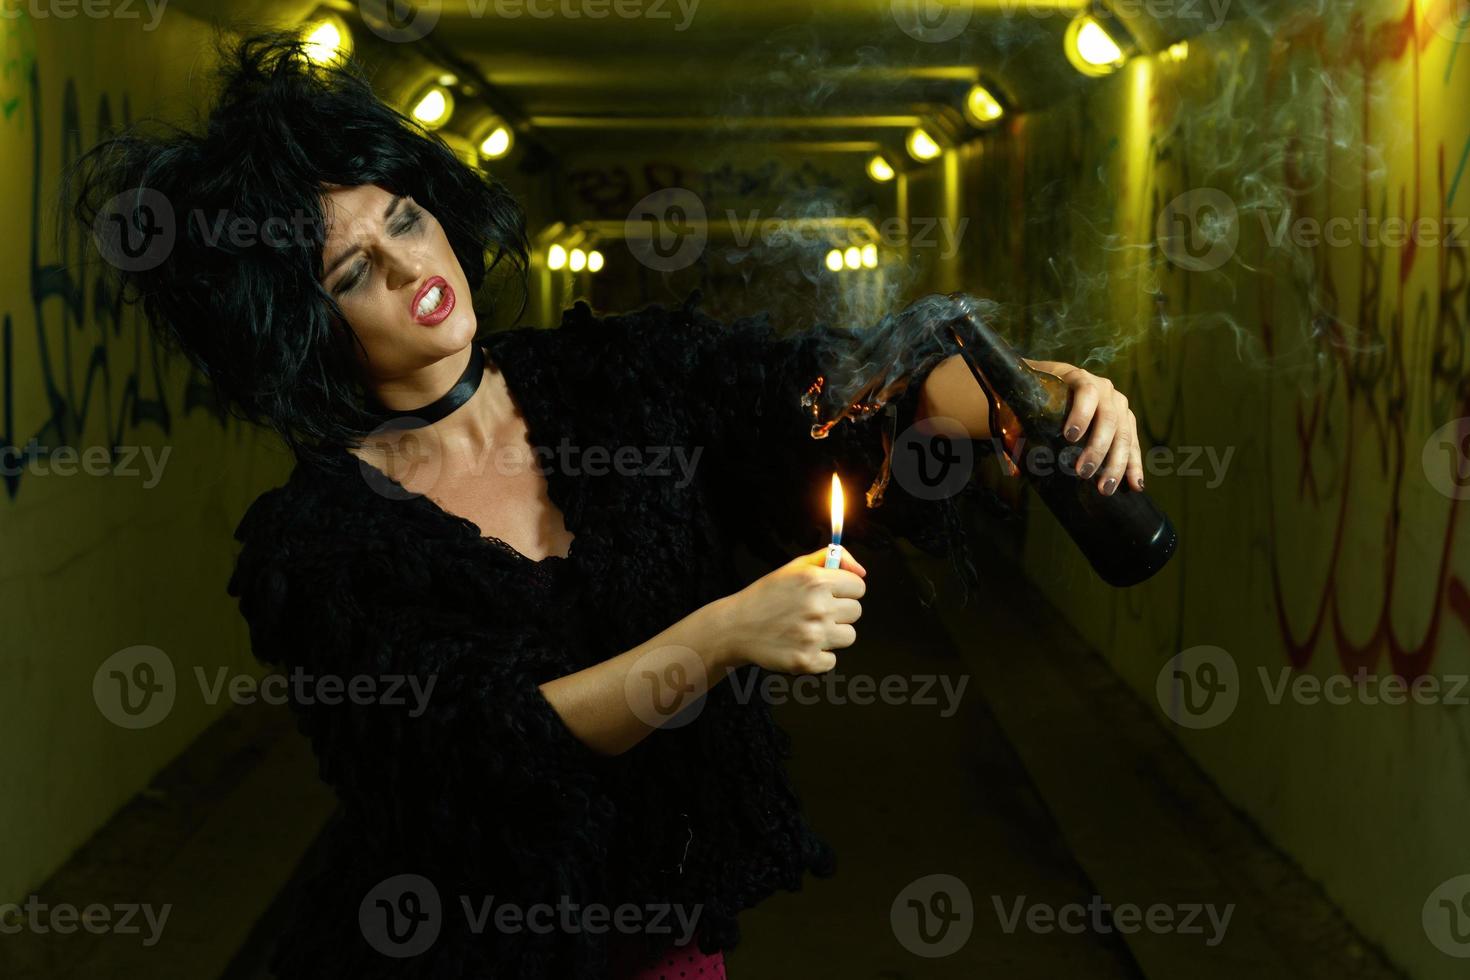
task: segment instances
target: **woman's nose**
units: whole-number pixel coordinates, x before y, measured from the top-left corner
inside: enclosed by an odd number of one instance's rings
[[[418,250],[401,246],[396,248],[390,247],[384,250],[384,263],[386,284],[390,290],[396,290],[416,282],[422,277],[424,266],[423,259]]]

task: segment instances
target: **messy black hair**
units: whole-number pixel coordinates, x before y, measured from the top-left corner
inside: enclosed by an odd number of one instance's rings
[[[523,210],[504,186],[461,161],[445,143],[379,99],[361,65],[348,59],[323,66],[310,60],[301,35],[268,30],[239,40],[220,40],[219,91],[201,135],[163,124],[156,133],[136,124],[92,147],[68,174],[61,204],[93,232],[102,256],[117,274],[124,299],[138,303],[165,349],[180,352],[208,378],[222,411],[275,429],[298,458],[326,459],[358,443],[376,426],[352,346],[360,344],[331,294],[320,283],[325,235],[324,185],[374,185],[411,198],[438,218],[474,293],[501,261],[522,296],[514,321],[525,311],[528,247]]]

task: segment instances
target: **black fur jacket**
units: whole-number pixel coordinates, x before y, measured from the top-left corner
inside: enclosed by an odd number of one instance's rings
[[[600,757],[570,734],[537,686],[636,646],[700,606],[743,587],[728,558],[738,542],[775,564],[828,540],[827,494],[833,469],[843,475],[849,501],[845,541],[880,545],[899,533],[927,551],[963,554],[955,498],[927,502],[892,484],[882,505],[868,511],[861,498],[890,450],[885,433],[902,432],[913,418],[920,378],[915,376],[891,413],[842,424],[817,441],[800,400],[846,331],[824,327],[782,335],[764,315],[723,324],[699,312],[697,293],[681,306],[599,318],[582,302],[564,314],[560,329],[514,329],[485,340],[545,458],[548,491],[574,536],[569,556],[534,561],[341,452],[340,465],[298,463],[286,484],[260,495],[237,527],[241,549],[231,582],[260,661],[311,679],[339,678],[338,694],[293,698],[293,708],[341,805],[328,834],[326,869],[310,878],[272,963],[279,978],[590,978],[607,976],[610,932],[653,951],[688,929],[707,952],[738,943],[737,914],[778,889],[799,889],[804,872],[831,875],[835,856],[807,825],[784,769],[789,742],[758,697],[739,701],[728,681],[706,693],[692,721],[659,730],[621,757]]]

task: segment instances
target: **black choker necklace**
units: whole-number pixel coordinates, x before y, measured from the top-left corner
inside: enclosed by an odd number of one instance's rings
[[[471,345],[470,361],[463,373],[451,389],[433,402],[415,410],[391,410],[381,405],[369,396],[369,410],[378,417],[379,428],[412,429],[430,425],[443,419],[467,402],[477,390],[484,376],[485,358],[480,345],[477,341]]]

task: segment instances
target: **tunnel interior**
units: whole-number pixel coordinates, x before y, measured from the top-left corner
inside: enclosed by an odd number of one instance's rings
[[[172,903],[176,953],[107,930],[4,930],[4,976],[263,977],[269,941],[334,804],[280,704],[231,702],[211,681],[263,677],[226,582],[232,531],[253,496],[285,480],[292,460],[268,435],[218,411],[204,379],[162,348],[88,260],[93,242],[52,213],[64,169],[95,141],[138,118],[198,121],[218,37],[252,25],[302,31],[327,59],[351,55],[370,70],[376,93],[512,192],[525,210],[532,251],[526,289],[493,275],[475,304],[489,330],[555,326],[576,302],[606,313],[690,302],[720,321],[766,313],[779,330],[868,330],[921,296],[964,293],[995,303],[1001,332],[1025,357],[1073,363],[1116,384],[1137,420],[1149,492],[1180,530],[1180,549],[1158,575],[1127,589],[1102,583],[1027,482],[1004,474],[993,452],[966,456],[966,532],[981,560],[977,588],[963,594],[945,562],[906,546],[869,564],[894,585],[872,595],[867,655],[808,698],[788,689],[775,714],[794,735],[793,771],[805,802],[838,843],[844,874],[756,908],[729,967],[736,976],[1461,977],[1470,949],[1469,550],[1457,505],[1470,495],[1469,192],[1470,7],[1462,0],[463,0],[402,4],[184,0],[153,4],[1,0],[0,180],[13,203],[0,305],[0,609],[4,609],[0,900],[21,923],[28,895],[70,904]],[[165,651],[180,694],[157,722],[136,726],[105,708],[106,662],[138,648]],[[947,945],[902,923],[940,892],[965,936]],[[902,680],[899,704],[856,692],[856,677]]]

